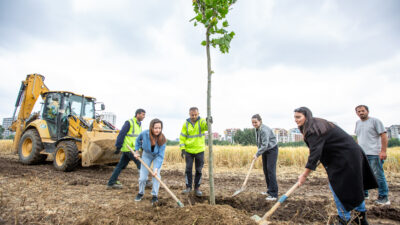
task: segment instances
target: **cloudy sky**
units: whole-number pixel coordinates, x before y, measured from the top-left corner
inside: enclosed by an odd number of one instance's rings
[[[399,124],[400,100],[399,96],[400,78],[400,0],[364,0],[355,1],[311,0],[303,2],[292,0],[239,0],[228,15],[229,28],[237,34],[232,42],[230,54],[220,54],[217,50],[212,50],[212,67],[215,72],[212,82],[212,112],[214,120],[214,131],[221,133],[227,128],[242,128],[251,127],[251,116],[258,112],[269,127],[294,128],[293,109],[302,106],[308,106],[315,115],[335,122],[349,133],[353,133],[356,116],[353,108],[360,103],[370,106],[370,115],[381,119],[385,126]],[[81,0],[60,1],[44,0],[0,0],[0,118],[11,117],[21,81],[30,73],[40,73],[46,77],[45,84],[52,90],[66,90],[95,97],[106,104],[106,111],[117,113],[117,126],[122,126],[123,122],[132,117],[136,108],[144,108],[148,112],[143,126],[148,127],[150,119],[157,117],[164,121],[167,138],[172,139],[178,138],[183,122],[188,116],[188,107],[199,106],[201,116],[206,116],[206,97],[207,81],[205,48],[199,44],[205,36],[203,27],[194,27],[189,21],[194,15],[190,0],[156,1],[117,0],[111,1]]]

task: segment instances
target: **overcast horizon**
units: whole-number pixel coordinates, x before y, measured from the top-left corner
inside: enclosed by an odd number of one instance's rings
[[[272,128],[294,128],[293,110],[301,106],[308,106],[315,116],[335,122],[350,134],[354,134],[355,123],[358,119],[354,109],[359,104],[369,105],[370,116],[380,119],[386,127],[399,123],[400,101],[398,93],[400,82],[400,1],[393,0],[381,1],[376,0],[360,1],[311,0],[306,3],[290,0],[238,0],[228,15],[229,29],[237,34],[232,40],[229,54],[222,54],[216,49],[211,50],[212,68],[214,72],[212,80],[212,99],[213,131],[222,134],[226,128],[251,128],[251,116],[259,112],[266,125]],[[178,138],[183,124],[188,116],[188,109],[196,105],[200,110],[200,116],[206,117],[207,68],[205,47],[200,44],[205,36],[202,26],[195,27],[188,21],[195,16],[190,1],[139,1],[119,0],[113,1],[77,0],[61,1],[39,0],[2,0],[0,4],[0,75],[3,81],[0,85],[0,119],[11,117],[21,82],[27,74],[38,73],[45,76],[45,83],[50,90],[64,90],[95,97],[99,101],[105,103],[107,112],[116,113],[118,129],[128,119],[132,118],[137,107],[148,111],[143,125],[146,130],[151,119],[158,118],[164,121],[164,132],[170,141]]]

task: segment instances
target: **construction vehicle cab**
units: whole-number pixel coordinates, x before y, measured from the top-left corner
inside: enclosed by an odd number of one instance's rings
[[[27,75],[27,79],[22,83],[17,100],[15,114],[19,106],[20,108],[17,120],[14,121],[11,127],[16,133],[14,140],[14,149],[19,155],[20,161],[25,164],[35,164],[43,162],[50,154],[53,159],[53,163],[56,169],[64,171],[71,171],[80,163],[84,166],[98,165],[118,162],[119,155],[113,154],[115,148],[114,145],[118,132],[113,125],[106,121],[103,121],[96,113],[96,99],[92,97],[76,94],[66,91],[49,91],[43,82],[45,77],[37,74]],[[30,114],[35,103],[40,94],[44,101],[40,114]],[[101,104],[101,109],[104,110],[104,104]]]
[[[45,101],[43,106],[42,115],[43,120],[45,120],[47,124],[49,132],[49,135],[52,140],[58,140],[67,136],[69,131],[69,119],[72,118],[76,121],[80,118],[82,118],[81,125],[89,127],[86,121],[93,122],[95,119],[95,99],[90,97],[86,97],[77,95],[70,92],[48,92],[44,94]]]

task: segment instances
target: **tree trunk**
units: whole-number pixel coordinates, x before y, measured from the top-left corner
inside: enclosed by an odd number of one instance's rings
[[[215,205],[214,181],[213,172],[213,152],[212,147],[213,147],[212,126],[212,122],[211,124],[209,120],[211,117],[211,78],[212,72],[211,68],[210,47],[209,33],[209,29],[208,27],[206,34],[206,47],[207,57],[208,77],[207,98],[207,115],[208,121],[207,119],[208,127],[208,135],[209,157],[209,175],[210,197],[210,203],[211,205]]]

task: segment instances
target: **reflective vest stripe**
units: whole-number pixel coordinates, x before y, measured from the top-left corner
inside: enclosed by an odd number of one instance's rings
[[[205,136],[205,134],[202,134],[201,131],[201,123],[200,125],[201,120],[199,118],[198,122],[199,121],[198,125],[199,127],[199,134],[197,135],[185,135],[181,133],[181,135],[187,138],[195,138]],[[187,122],[186,120],[186,126],[187,134],[189,134],[188,128],[189,124],[188,120]],[[195,122],[194,126],[194,128],[196,124]]]
[[[136,134],[135,133],[135,123],[133,119],[130,119],[131,123],[132,121],[132,127],[133,125],[132,129],[132,133],[131,134],[127,134],[126,136],[133,137],[137,137],[140,135]]]

